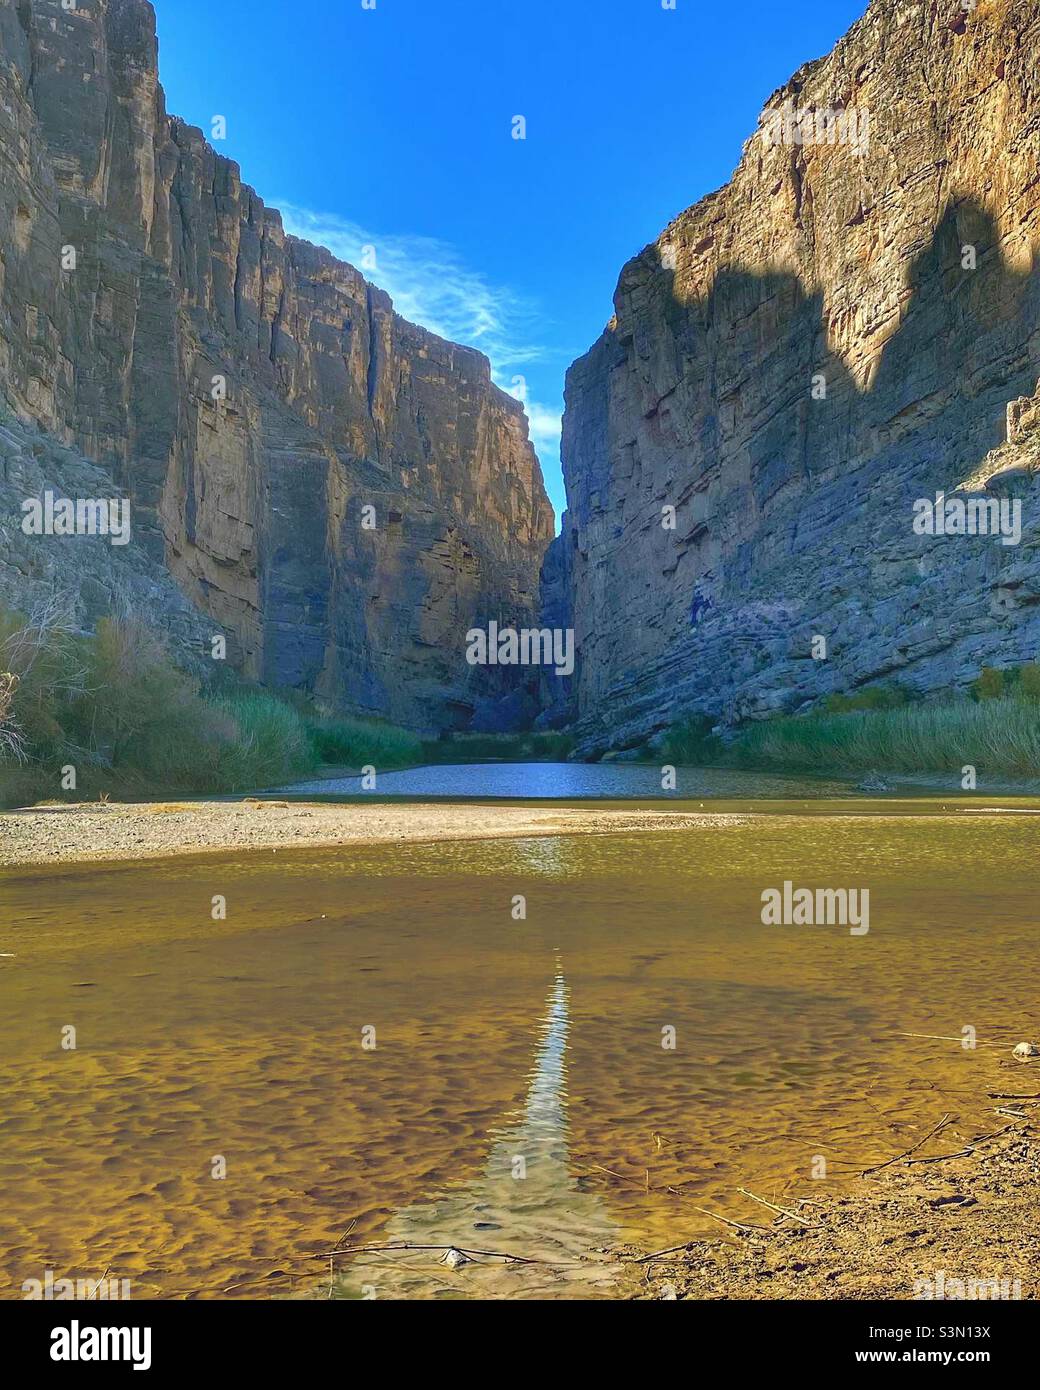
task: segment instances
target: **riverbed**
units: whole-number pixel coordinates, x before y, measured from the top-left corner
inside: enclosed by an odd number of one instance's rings
[[[4,1297],[51,1269],[64,1276],[130,1278],[134,1296],[619,1297],[631,1273],[611,1253],[628,1244],[651,1250],[721,1229],[701,1208],[742,1222],[762,1219],[740,1187],[779,1202],[795,1191],[840,1192],[868,1162],[903,1151],[946,1111],[962,1133],[994,1126],[987,1090],[1003,1077],[1015,1041],[1036,1033],[1036,819],[996,808],[919,814],[873,804],[837,814],[795,803],[672,829],[214,853],[139,862],[8,869],[0,878],[6,909],[1,945],[2,1041],[9,1074],[0,1153],[6,1195],[0,1262]],[[784,882],[870,889],[870,931],[762,924],[761,893]],[[440,1260],[447,1246],[523,1257],[529,1265],[482,1257],[455,1269]],[[338,1243],[406,1248],[328,1256]]]

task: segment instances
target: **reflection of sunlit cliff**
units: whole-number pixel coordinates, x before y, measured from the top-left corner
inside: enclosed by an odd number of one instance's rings
[[[526,1100],[515,1127],[502,1129],[492,1144],[482,1180],[459,1192],[447,1192],[442,1198],[401,1209],[388,1223],[380,1242],[435,1248],[369,1252],[359,1255],[340,1279],[337,1291],[343,1297],[494,1297],[593,1296],[614,1286],[617,1265],[597,1251],[616,1243],[617,1231],[596,1195],[580,1192],[567,1164],[566,1060],[569,1024],[569,993],[559,964],[540,1023],[540,1042],[531,1072]],[[484,1255],[453,1269],[442,1262],[448,1248],[514,1254],[538,1263],[518,1265]]]

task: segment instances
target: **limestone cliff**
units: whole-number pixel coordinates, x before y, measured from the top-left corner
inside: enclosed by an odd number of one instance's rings
[[[1019,448],[1031,414],[1020,405],[1011,412],[1013,442],[985,461],[1005,441],[1009,401],[1032,396],[1040,368],[1040,9],[1034,0],[876,0],[828,58],[808,64],[772,97],[730,183],[681,215],[621,272],[613,317],[599,341],[568,373],[563,449],[569,511],[546,571],[555,587],[566,571],[578,656],[575,685],[581,745],[588,753],[637,743],[684,711],[706,711],[726,723],[802,707],[826,693],[889,678],[926,691],[961,687],[985,664],[1036,660],[1040,649],[1040,568],[1035,454]],[[927,536],[913,532],[914,501],[984,484],[998,466],[1016,463],[984,495],[1016,491],[1024,506],[1022,543],[1011,547],[992,537]],[[827,640],[826,660],[812,659],[816,635]]]
[[[286,235],[280,219],[196,130],[167,115],[158,75],[154,15],[148,0],[79,0],[71,12],[55,0],[1,0],[0,19],[0,389],[20,417],[104,467],[133,500],[134,540],[167,566],[193,604],[231,636],[231,655],[246,675],[277,685],[310,689],[337,702],[425,727],[465,726],[475,705],[500,693],[508,672],[466,666],[464,632],[474,621],[524,619],[534,608],[541,557],[552,533],[552,517],[521,406],[494,386],[484,356],[436,337],[396,316],[388,296],[325,251]]]

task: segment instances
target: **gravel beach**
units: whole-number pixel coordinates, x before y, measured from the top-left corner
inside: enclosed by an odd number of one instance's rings
[[[197,853],[383,843],[568,835],[644,829],[678,829],[742,823],[748,818],[742,815],[573,808],[442,804],[373,805],[337,805],[245,800],[156,803],[83,803],[33,807],[0,813],[0,867],[79,862],[135,860]]]

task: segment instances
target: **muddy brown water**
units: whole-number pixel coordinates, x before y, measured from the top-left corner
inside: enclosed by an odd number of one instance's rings
[[[861,1167],[905,1150],[948,1110],[958,1117],[950,1138],[998,1127],[986,1089],[1019,1090],[1033,1069],[1010,1062],[1012,1043],[1038,1035],[1037,818],[1019,814],[786,814],[774,804],[770,817],[688,831],[289,851],[3,873],[0,1046],[5,1078],[0,1134],[0,1295],[21,1298],[23,1281],[45,1276],[129,1278],[134,1297],[326,1296],[329,1261],[308,1256],[332,1248],[349,1226],[354,1244],[435,1246],[334,1258],[333,1295],[345,1297],[617,1297],[630,1277],[609,1252],[627,1242],[652,1250],[723,1230],[695,1206],[751,1223],[770,1216],[736,1191],[741,1185],[772,1200],[839,1189]],[[761,891],[782,884],[870,889],[870,931],[761,924]],[[538,1263],[506,1265],[490,1256],[452,1271],[438,1260],[445,1246],[521,1255]],[[970,1026],[987,1048],[903,1036],[911,1032],[959,1037]],[[212,920],[213,895],[226,898],[227,920]],[[526,919],[514,918],[514,897],[526,898]]]

